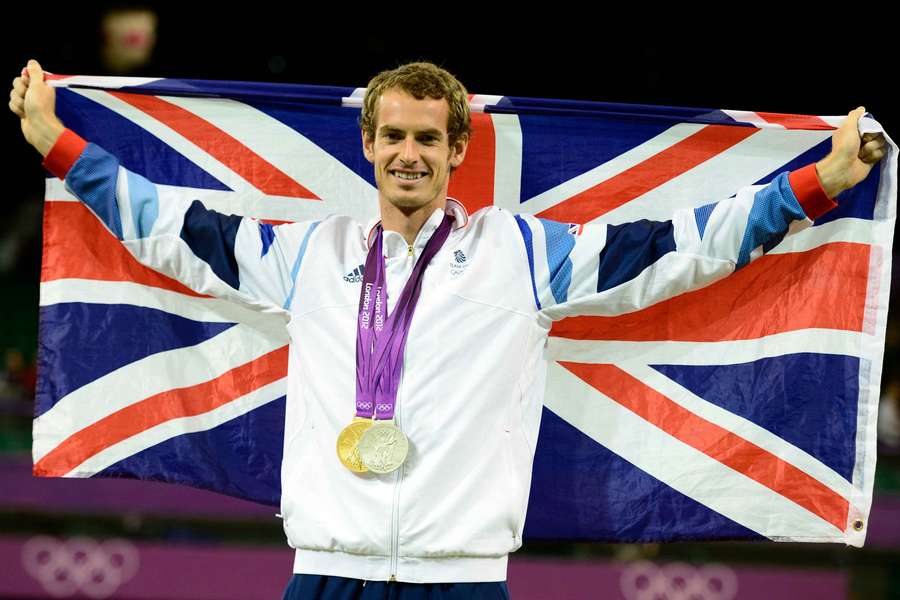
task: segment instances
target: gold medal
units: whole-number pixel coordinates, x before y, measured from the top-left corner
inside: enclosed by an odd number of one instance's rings
[[[340,461],[345,467],[354,472],[362,473],[368,470],[361,459],[358,448],[358,444],[364,432],[372,426],[374,420],[362,417],[354,417],[353,421],[341,431],[337,439],[337,454]]]
[[[388,473],[398,468],[406,459],[408,452],[408,440],[404,433],[397,428],[390,419],[386,421],[377,421],[364,431],[358,443],[358,451],[363,465],[371,471],[377,473]]]

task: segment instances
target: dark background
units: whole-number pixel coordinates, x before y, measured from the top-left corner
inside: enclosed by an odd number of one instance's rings
[[[655,24],[642,23],[642,14],[590,16],[569,15],[567,24],[545,15],[510,10],[491,17],[466,5],[376,6],[372,12],[335,4],[332,10],[301,5],[286,11],[282,5],[255,2],[240,10],[169,3],[148,3],[159,15],[158,42],[153,61],[140,75],[166,77],[289,82],[363,87],[376,72],[417,58],[436,62],[461,79],[471,93],[703,107],[820,115],[842,115],[862,104],[891,132],[897,119],[897,96],[892,94],[894,54],[882,35],[860,29],[849,15],[847,23],[813,24],[804,19],[786,23],[783,15],[756,14],[705,25],[690,14],[665,15]],[[97,24],[103,3],[95,3],[95,8],[54,9],[48,14],[32,14],[15,7],[2,36],[2,72],[7,73],[8,86],[29,58],[36,58],[48,71],[64,74],[99,74]],[[29,188],[43,186],[39,155],[18,136],[18,119],[10,112],[2,122],[4,138],[11,141],[4,168],[7,180]],[[12,200],[0,204],[0,211],[8,210]]]

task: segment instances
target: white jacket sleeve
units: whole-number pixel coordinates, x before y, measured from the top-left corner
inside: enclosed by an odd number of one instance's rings
[[[201,201],[180,194],[166,193],[158,186],[141,176],[124,168],[112,154],[67,130],[44,160],[44,165],[65,182],[66,189],[82,201],[139,262],[175,279],[198,292],[238,302],[264,312],[280,312],[288,309],[295,293],[294,285],[306,248],[318,222],[306,222],[272,225],[253,218],[222,214],[206,208]]]
[[[810,225],[814,219],[837,204],[822,191],[813,164],[796,171],[780,173],[770,184],[744,187],[733,197],[713,204],[676,211],[669,221],[639,221],[614,225],[561,223],[526,215],[516,215],[525,248],[532,280],[532,289],[537,310],[552,320],[579,315],[613,316],[638,310],[685,292],[706,286],[745,266],[776,245],[787,234],[792,222]]]

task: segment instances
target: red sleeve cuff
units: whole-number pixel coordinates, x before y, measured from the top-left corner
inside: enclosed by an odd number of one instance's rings
[[[815,162],[804,167],[793,171],[789,173],[789,183],[795,195],[808,218],[814,220],[837,206],[836,202],[827,195],[821,185],[816,171]]]
[[[64,180],[70,168],[79,158],[87,145],[87,142],[72,130],[66,128],[57,140],[45,158],[42,164],[45,168],[58,177]]]

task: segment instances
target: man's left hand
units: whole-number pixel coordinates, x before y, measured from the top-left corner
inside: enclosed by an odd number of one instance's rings
[[[852,187],[867,177],[873,166],[886,155],[886,142],[882,133],[867,133],[860,136],[858,130],[859,119],[865,114],[865,108],[861,106],[849,113],[846,120],[832,135],[832,152],[816,164],[816,170],[823,188],[829,197],[833,198],[843,191]]]

